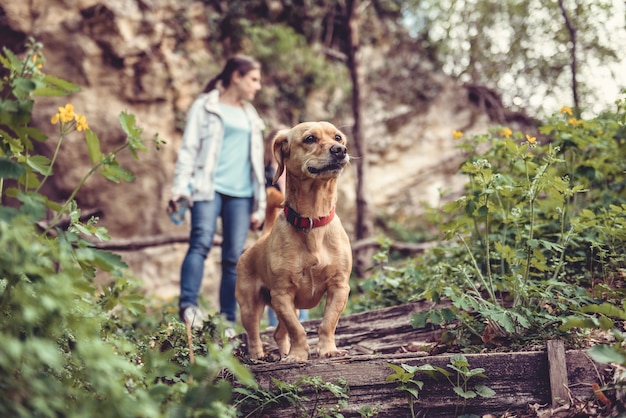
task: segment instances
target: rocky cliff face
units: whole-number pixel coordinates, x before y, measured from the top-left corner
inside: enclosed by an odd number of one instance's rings
[[[138,124],[149,136],[156,132],[168,142],[160,151],[151,149],[135,161],[129,155],[119,156],[120,163],[135,173],[137,179],[131,184],[113,185],[101,178],[90,179],[77,198],[80,208],[98,210],[101,221],[115,239],[161,234],[179,234],[187,229],[170,224],[165,212],[177,149],[181,139],[181,123],[190,104],[205,82],[221,67],[221,60],[215,57],[207,40],[207,2],[187,0],[33,0],[28,2],[0,0],[0,43],[17,52],[28,35],[44,43],[45,71],[82,86],[82,92],[68,98],[39,100],[35,108],[35,123],[52,138],[46,145],[48,153],[55,145],[55,127],[48,122],[58,107],[70,101],[79,113],[85,114],[90,126],[100,137],[104,151],[111,150],[125,138],[117,120],[124,109],[136,115]],[[437,72],[428,59],[409,42],[386,40],[363,48],[361,59],[364,64],[364,133],[369,145],[370,170],[368,184],[375,213],[419,214],[422,201],[437,204],[440,189],[460,190],[464,181],[454,176],[460,161],[451,134],[454,129],[478,132],[486,129],[494,119],[466,88]],[[186,246],[176,244],[122,253],[136,275],[145,281],[147,292],[160,297],[177,296],[179,268]],[[73,133],[65,142],[48,194],[65,198],[88,169],[87,151],[82,136]],[[354,172],[347,172],[342,180],[338,210],[349,231],[354,219]],[[216,247],[207,265],[205,291],[214,306],[219,253]],[[313,104],[307,112],[317,119],[337,119],[337,115],[327,115]],[[350,114],[340,118],[350,125]]]

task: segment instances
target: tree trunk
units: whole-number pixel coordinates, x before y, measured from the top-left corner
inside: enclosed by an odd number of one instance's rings
[[[558,4],[565,22],[566,27],[568,31],[571,44],[571,61],[570,65],[571,69],[571,83],[573,103],[576,114],[579,115],[580,113],[577,83],[577,34],[576,29],[572,23],[562,0],[558,0]]]
[[[368,162],[367,147],[365,139],[362,134],[361,121],[361,107],[358,53],[359,43],[359,14],[360,0],[347,0],[347,11],[349,30],[348,63],[353,88],[352,97],[352,103],[354,123],[353,130],[353,138],[356,157],[356,213],[355,232],[357,241],[369,238],[373,230],[370,207],[366,185]],[[367,269],[371,264],[373,249],[369,246],[355,252],[354,268],[357,275],[363,278]]]

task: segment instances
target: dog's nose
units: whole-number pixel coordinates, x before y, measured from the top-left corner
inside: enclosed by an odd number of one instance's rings
[[[330,153],[338,159],[344,159],[347,153],[347,148],[344,146],[340,144],[335,144],[330,147]]]

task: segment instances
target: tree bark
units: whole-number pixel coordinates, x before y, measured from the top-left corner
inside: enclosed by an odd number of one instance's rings
[[[373,230],[370,207],[366,185],[368,160],[366,139],[362,136],[361,117],[361,96],[358,55],[359,41],[360,0],[347,0],[347,11],[349,31],[348,64],[353,89],[352,94],[352,103],[354,123],[353,128],[353,139],[356,152],[356,206],[357,218],[355,224],[355,237],[357,241],[369,238]],[[359,277],[363,277],[367,269],[371,264],[373,248],[365,247],[355,253],[354,270]]]
[[[571,84],[574,107],[577,114],[580,113],[577,82],[577,32],[566,10],[563,0],[558,0],[558,4],[565,22],[566,27],[568,31],[571,44],[571,61],[570,65],[571,69]]]

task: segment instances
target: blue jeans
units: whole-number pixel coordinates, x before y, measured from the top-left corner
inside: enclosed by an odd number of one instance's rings
[[[222,273],[219,298],[220,306],[220,313],[224,314],[227,320],[232,322],[236,321],[237,303],[235,298],[236,270],[236,265],[242,253],[249,229],[253,198],[236,198],[217,193],[212,201],[196,201],[190,209],[191,215],[191,227],[189,247],[182,265],[180,287],[181,291],[179,305],[181,312],[188,306],[196,305],[203,278],[205,261],[212,247],[218,216],[222,219],[223,240],[222,245]]]
[[[271,326],[277,326],[278,322],[276,315],[274,311],[271,307],[267,307],[268,319],[268,325]],[[299,312],[299,318],[297,318],[301,321],[305,321],[309,319],[308,310],[304,309],[300,309]]]

